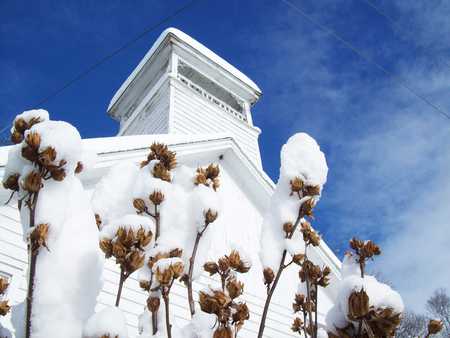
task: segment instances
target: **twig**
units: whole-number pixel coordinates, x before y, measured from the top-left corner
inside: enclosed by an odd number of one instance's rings
[[[117,308],[119,305],[124,282],[127,278],[127,276],[123,269],[121,268],[119,283],[118,291],[117,293],[115,305]]]

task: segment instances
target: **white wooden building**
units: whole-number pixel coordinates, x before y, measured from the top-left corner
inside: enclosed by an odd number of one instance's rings
[[[124,160],[142,161],[147,155],[149,145],[154,141],[166,143],[177,152],[178,162],[195,167],[215,162],[221,165],[221,187],[219,191],[225,201],[217,226],[211,227],[205,240],[214,242],[210,253],[212,257],[227,253],[231,244],[237,244],[247,249],[251,256],[253,265],[249,273],[242,278],[246,286],[245,299],[251,311],[251,317],[239,334],[243,338],[256,337],[265,297],[261,264],[258,257],[262,219],[275,185],[263,170],[258,143],[260,129],[253,125],[251,109],[261,95],[261,91],[255,83],[231,65],[201,44],[177,29],[169,28],[163,32],[136,68],[113,97],[107,111],[109,115],[121,124],[118,136],[83,140],[84,145],[98,154],[99,159],[96,165],[81,175],[85,188],[91,193],[98,181],[111,165]],[[8,297],[13,304],[24,299],[26,287],[27,254],[17,210],[13,201],[8,205],[0,207],[0,274],[12,279]],[[271,305],[264,337],[279,338],[295,336],[290,329],[293,317],[291,305],[298,283],[297,269],[293,267],[284,272]],[[126,283],[120,307],[126,312],[131,338],[137,333],[137,316],[142,312],[146,297],[132,276]],[[118,282],[118,269],[110,259],[105,265],[103,289],[98,299],[99,308],[107,304],[113,304]],[[313,251],[313,260],[330,267],[334,278],[339,278],[340,262],[323,241],[321,246]],[[177,285],[172,296],[173,310],[180,325],[189,317],[185,287]],[[319,322],[323,322],[323,316],[333,302],[336,290],[330,287],[320,294]],[[0,149],[0,176],[2,176],[7,156],[7,146]],[[205,275],[194,287],[198,290],[212,283],[211,278]]]

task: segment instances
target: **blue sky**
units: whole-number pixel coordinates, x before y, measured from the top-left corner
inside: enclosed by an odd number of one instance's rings
[[[251,77],[264,91],[263,97],[253,110],[254,123],[263,130],[260,139],[264,168],[275,181],[278,175],[280,146],[295,132],[304,131],[316,138],[326,154],[330,169],[328,181],[317,214],[316,224],[327,242],[340,257],[346,249],[348,239],[354,235],[379,241],[385,254],[373,264],[401,292],[408,306],[420,309],[434,288],[450,286],[450,272],[447,266],[450,259],[450,121],[399,85],[398,79],[405,81],[415,90],[445,111],[450,113],[450,39],[449,3],[445,1],[372,1],[395,22],[380,15],[364,0],[289,0],[335,32],[394,74],[395,80],[362,59],[334,38],[306,20],[282,1],[215,1],[202,0],[167,24],[152,32],[40,107],[50,111],[54,119],[64,119],[75,125],[85,138],[115,135],[118,125],[104,113],[113,94],[165,27],[174,26],[194,37]],[[0,1],[0,119],[2,127],[18,113],[29,108],[100,59],[188,1],[112,1],[42,1],[38,2]]]

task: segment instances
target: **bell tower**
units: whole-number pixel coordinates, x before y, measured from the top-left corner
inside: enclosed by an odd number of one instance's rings
[[[161,35],[113,97],[108,108],[108,114],[120,123],[119,135],[162,134],[226,134],[233,138],[246,155],[257,167],[262,168],[258,140],[261,130],[253,125],[251,109],[261,95],[261,90],[253,81],[216,54],[186,34],[174,28],[168,28]]]

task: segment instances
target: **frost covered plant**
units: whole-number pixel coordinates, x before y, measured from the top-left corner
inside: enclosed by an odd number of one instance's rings
[[[371,241],[364,241],[354,238],[350,242],[350,246],[354,253],[347,253],[343,263],[342,274],[343,279],[340,283],[336,304],[331,308],[326,317],[329,338],[343,337],[394,337],[396,330],[400,324],[403,305],[400,295],[387,285],[379,282],[373,276],[365,275],[365,268],[367,260],[381,254],[380,248]]]
[[[267,295],[258,333],[258,338],[263,338],[265,323],[272,296],[277,286],[283,271],[293,263],[300,265],[304,264],[303,272],[307,277],[311,262],[305,258],[300,236],[303,235],[304,247],[311,245],[318,246],[321,238],[311,228],[306,218],[313,218],[313,210],[319,200],[322,188],[326,181],[328,169],[324,155],[316,141],[307,134],[300,133],[291,137],[281,150],[281,161],[280,176],[272,198],[268,212],[265,217],[261,241],[262,245],[260,256],[264,266],[263,275],[267,291]],[[307,290],[306,301],[311,307],[307,313],[312,313],[313,295],[312,285],[311,290]],[[313,328],[311,315],[309,327]],[[304,280],[311,284],[309,277]]]
[[[119,306],[123,285],[129,276],[144,265],[145,255],[145,250],[151,243],[153,234],[152,231],[153,222],[147,218],[136,215],[127,215],[118,221],[103,228],[100,234],[100,248],[104,253],[106,258],[114,257],[117,263],[120,267],[120,277],[118,290],[115,305]]]
[[[303,333],[305,337],[317,338],[318,330],[317,320],[318,298],[319,287],[327,287],[329,283],[329,276],[331,272],[330,268],[326,266],[322,268],[311,261],[308,257],[308,250],[309,245],[316,246],[320,245],[320,237],[312,228],[309,222],[303,220],[300,230],[302,234],[305,245],[305,249],[304,254],[298,254],[293,256],[292,261],[300,266],[299,277],[301,282],[305,287],[306,295],[302,292],[296,293],[293,305],[294,313],[302,313],[303,319],[296,317],[291,328],[294,332]]]
[[[171,175],[170,171],[176,167],[176,156],[175,152],[170,151],[167,145],[159,143],[153,143],[150,148],[150,152],[146,160],[141,163],[141,168],[152,165],[151,173],[156,178],[167,182],[171,182]],[[158,189],[148,193],[148,202],[141,198],[137,198],[133,200],[133,204],[139,215],[144,213],[152,217],[155,221],[156,228],[155,233],[155,241],[157,241],[160,235],[160,224],[161,224],[159,208],[164,201],[165,197],[163,193]]]
[[[35,336],[52,336],[63,327],[66,335],[70,336],[80,332],[80,327],[94,309],[96,295],[100,287],[101,259],[95,238],[97,230],[91,227],[94,218],[80,181],[74,174],[81,172],[82,145],[81,138],[76,128],[65,122],[49,120],[48,112],[44,110],[30,110],[18,115],[13,124],[11,139],[14,144],[9,151],[3,182],[4,187],[17,194],[18,204],[24,236],[28,244],[29,260],[28,287],[26,299],[25,320],[25,337]],[[85,285],[83,294],[74,295],[81,285]],[[63,302],[60,295],[64,295],[64,307],[56,306]],[[63,282],[60,276],[64,276]]]
[[[244,273],[248,272],[251,266],[249,262],[243,259],[237,250],[233,250],[230,254],[220,258],[217,262],[206,262],[203,269],[211,275],[219,274],[221,281],[221,289],[208,289],[199,293],[199,302],[202,311],[216,316],[218,325],[214,332],[213,338],[229,338],[236,337],[238,332],[249,318],[249,310],[246,304],[237,299],[243,294],[244,284],[237,279],[236,273]]]
[[[6,293],[6,291],[9,285],[8,281],[4,278],[0,277],[0,316],[4,316],[10,311],[10,307],[8,304],[8,300],[4,299],[3,299]]]
[[[216,221],[218,214],[217,210],[208,209],[203,211],[204,215],[204,222],[202,226],[198,227],[193,248],[192,253],[189,259],[189,266],[188,273],[182,277],[187,287],[188,295],[188,299],[191,316],[195,315],[195,305],[193,295],[193,275],[196,257],[199,244],[202,237],[210,224]],[[200,167],[197,169],[194,181],[195,185],[203,185],[211,188],[215,191],[219,188],[220,184],[219,176],[220,170],[218,165],[211,164],[205,168]]]
[[[165,324],[168,338],[172,338],[172,327],[170,319],[170,292],[174,282],[183,275],[184,269],[184,265],[181,258],[182,254],[182,250],[178,248],[165,252],[159,251],[155,255],[150,257],[148,264],[152,272],[152,282],[147,284],[141,282],[141,286],[151,293],[149,299],[148,297],[147,305],[151,313],[155,314],[158,312],[160,304],[160,295],[162,296],[165,308]],[[152,329],[156,329],[154,325]]]

